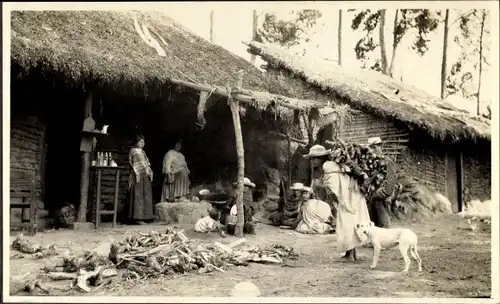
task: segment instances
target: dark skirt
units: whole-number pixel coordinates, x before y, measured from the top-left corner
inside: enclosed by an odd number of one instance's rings
[[[128,216],[129,220],[141,221],[150,220],[154,218],[153,210],[152,191],[152,186],[149,177],[145,176],[141,176],[140,180],[137,182],[134,174],[132,174],[132,184],[128,194]]]

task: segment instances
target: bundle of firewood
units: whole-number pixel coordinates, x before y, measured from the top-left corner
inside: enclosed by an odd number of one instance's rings
[[[250,262],[275,263],[282,263],[284,258],[295,257],[292,248],[275,246],[267,249],[234,250],[235,247],[243,243],[246,239],[241,239],[229,245],[224,245],[220,243],[204,244],[187,238],[182,231],[175,231],[168,229],[164,234],[155,231],[127,236],[124,241],[111,245],[109,260],[116,264],[117,269],[126,269],[125,276],[130,279],[141,279],[163,275],[196,271],[202,273],[217,271],[224,272],[226,267],[232,265],[246,265]]]
[[[246,241],[244,238],[227,245],[216,242],[205,244],[188,238],[184,235],[183,230],[177,231],[168,228],[164,233],[153,231],[146,233],[137,232],[132,234],[126,233],[123,241],[118,242],[113,240],[108,256],[104,256],[95,251],[87,251],[82,254],[77,254],[70,252],[64,255],[53,246],[49,246],[51,254],[60,256],[59,262],[52,266],[43,268],[43,274],[34,281],[25,283],[24,290],[31,292],[39,290],[45,293],[51,293],[50,281],[70,280],[71,284],[68,289],[77,288],[81,291],[86,292],[94,291],[105,285],[110,285],[112,277],[117,276],[127,281],[142,281],[149,278],[190,272],[206,273],[215,271],[224,272],[228,266],[245,266],[252,262],[263,263],[284,264],[287,259],[297,259],[298,255],[291,246],[273,245],[265,248],[253,247],[248,247],[244,249],[235,249]],[[33,254],[39,253],[49,257],[45,252],[49,250],[19,236],[13,243],[13,249]]]
[[[339,139],[334,142],[328,140],[327,143],[331,145],[333,159],[338,163],[343,171],[355,178],[358,182],[363,193],[368,196],[385,184],[387,171],[387,164],[385,156],[376,154],[370,147],[353,143],[347,143],[340,139]]]

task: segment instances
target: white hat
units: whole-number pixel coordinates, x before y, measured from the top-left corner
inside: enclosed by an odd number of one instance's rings
[[[367,143],[369,146],[377,144],[382,144],[382,141],[380,137],[372,137],[367,140]]]
[[[203,189],[199,191],[199,194],[202,195],[206,195],[210,194],[210,190],[208,189]]]
[[[255,183],[253,183],[250,179],[245,177],[244,180],[244,185],[249,186],[253,188],[256,186]]]
[[[303,183],[297,182],[298,183],[293,183],[293,185],[289,188],[292,190],[303,190],[304,188],[304,187]]]
[[[321,145],[314,145],[309,149],[309,153],[303,156],[305,158],[319,157],[322,156],[327,155],[331,153],[331,149],[326,149]]]
[[[247,186],[254,188],[256,186],[255,183],[251,182],[251,180],[249,178],[245,177],[243,183],[246,187]],[[233,185],[237,185],[237,182],[236,182],[234,183],[233,184]]]
[[[305,192],[312,192],[312,189],[310,187],[304,186],[302,190]]]

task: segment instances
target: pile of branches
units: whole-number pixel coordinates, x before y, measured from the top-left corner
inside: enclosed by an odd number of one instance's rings
[[[23,289],[29,292],[40,290],[49,295],[52,290],[49,286],[51,281],[69,280],[71,282],[65,292],[73,289],[77,289],[82,292],[93,292],[105,285],[110,285],[114,276],[131,283],[142,282],[150,278],[195,272],[201,274],[215,271],[224,272],[231,266],[246,266],[251,262],[273,264],[285,264],[288,259],[297,259],[298,255],[292,247],[280,245],[272,245],[265,248],[255,247],[249,247],[242,249],[235,249],[246,241],[244,238],[227,245],[216,242],[205,244],[188,238],[184,235],[183,230],[177,231],[168,228],[165,232],[152,231],[148,233],[137,232],[132,234],[126,233],[123,241],[118,242],[113,240],[110,246],[109,254],[106,256],[96,250],[86,251],[81,255],[70,252],[63,257],[60,250],[51,245],[53,255],[62,256],[58,263],[50,267],[43,267],[43,272],[37,279],[26,284]],[[11,248],[31,254],[40,253],[36,258],[49,249],[43,250],[41,246],[19,236],[14,242]]]
[[[367,146],[353,143],[347,143],[340,139],[339,139],[334,142],[327,141],[332,147],[332,156],[335,162],[338,163],[342,170],[357,180],[363,194],[368,197],[374,192],[380,189],[386,183],[387,167],[386,157],[375,153],[374,150]]]
[[[154,231],[126,236],[125,240],[119,243],[112,244],[109,255],[109,260],[113,262],[118,269],[125,269],[125,278],[130,279],[144,280],[150,277],[157,277],[164,275],[181,274],[196,271],[201,274],[214,271],[225,272],[225,268],[232,266],[248,265],[249,262],[273,263],[282,264],[284,259],[296,257],[291,247],[276,245],[266,249],[254,248],[246,250],[234,250],[235,247],[243,243],[246,239],[241,239],[229,245],[224,245],[217,242],[210,244],[203,244],[195,240],[188,239],[181,230],[176,232],[168,228],[164,234]]]

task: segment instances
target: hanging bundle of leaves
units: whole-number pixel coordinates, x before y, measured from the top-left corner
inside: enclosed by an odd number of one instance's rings
[[[338,141],[332,143],[332,156],[334,161],[339,164],[342,170],[357,180],[358,183],[362,192],[366,197],[370,197],[371,194],[381,188],[386,183],[387,167],[387,162],[385,156],[377,154],[374,150],[367,146],[353,143],[347,143],[340,139],[336,140]]]

